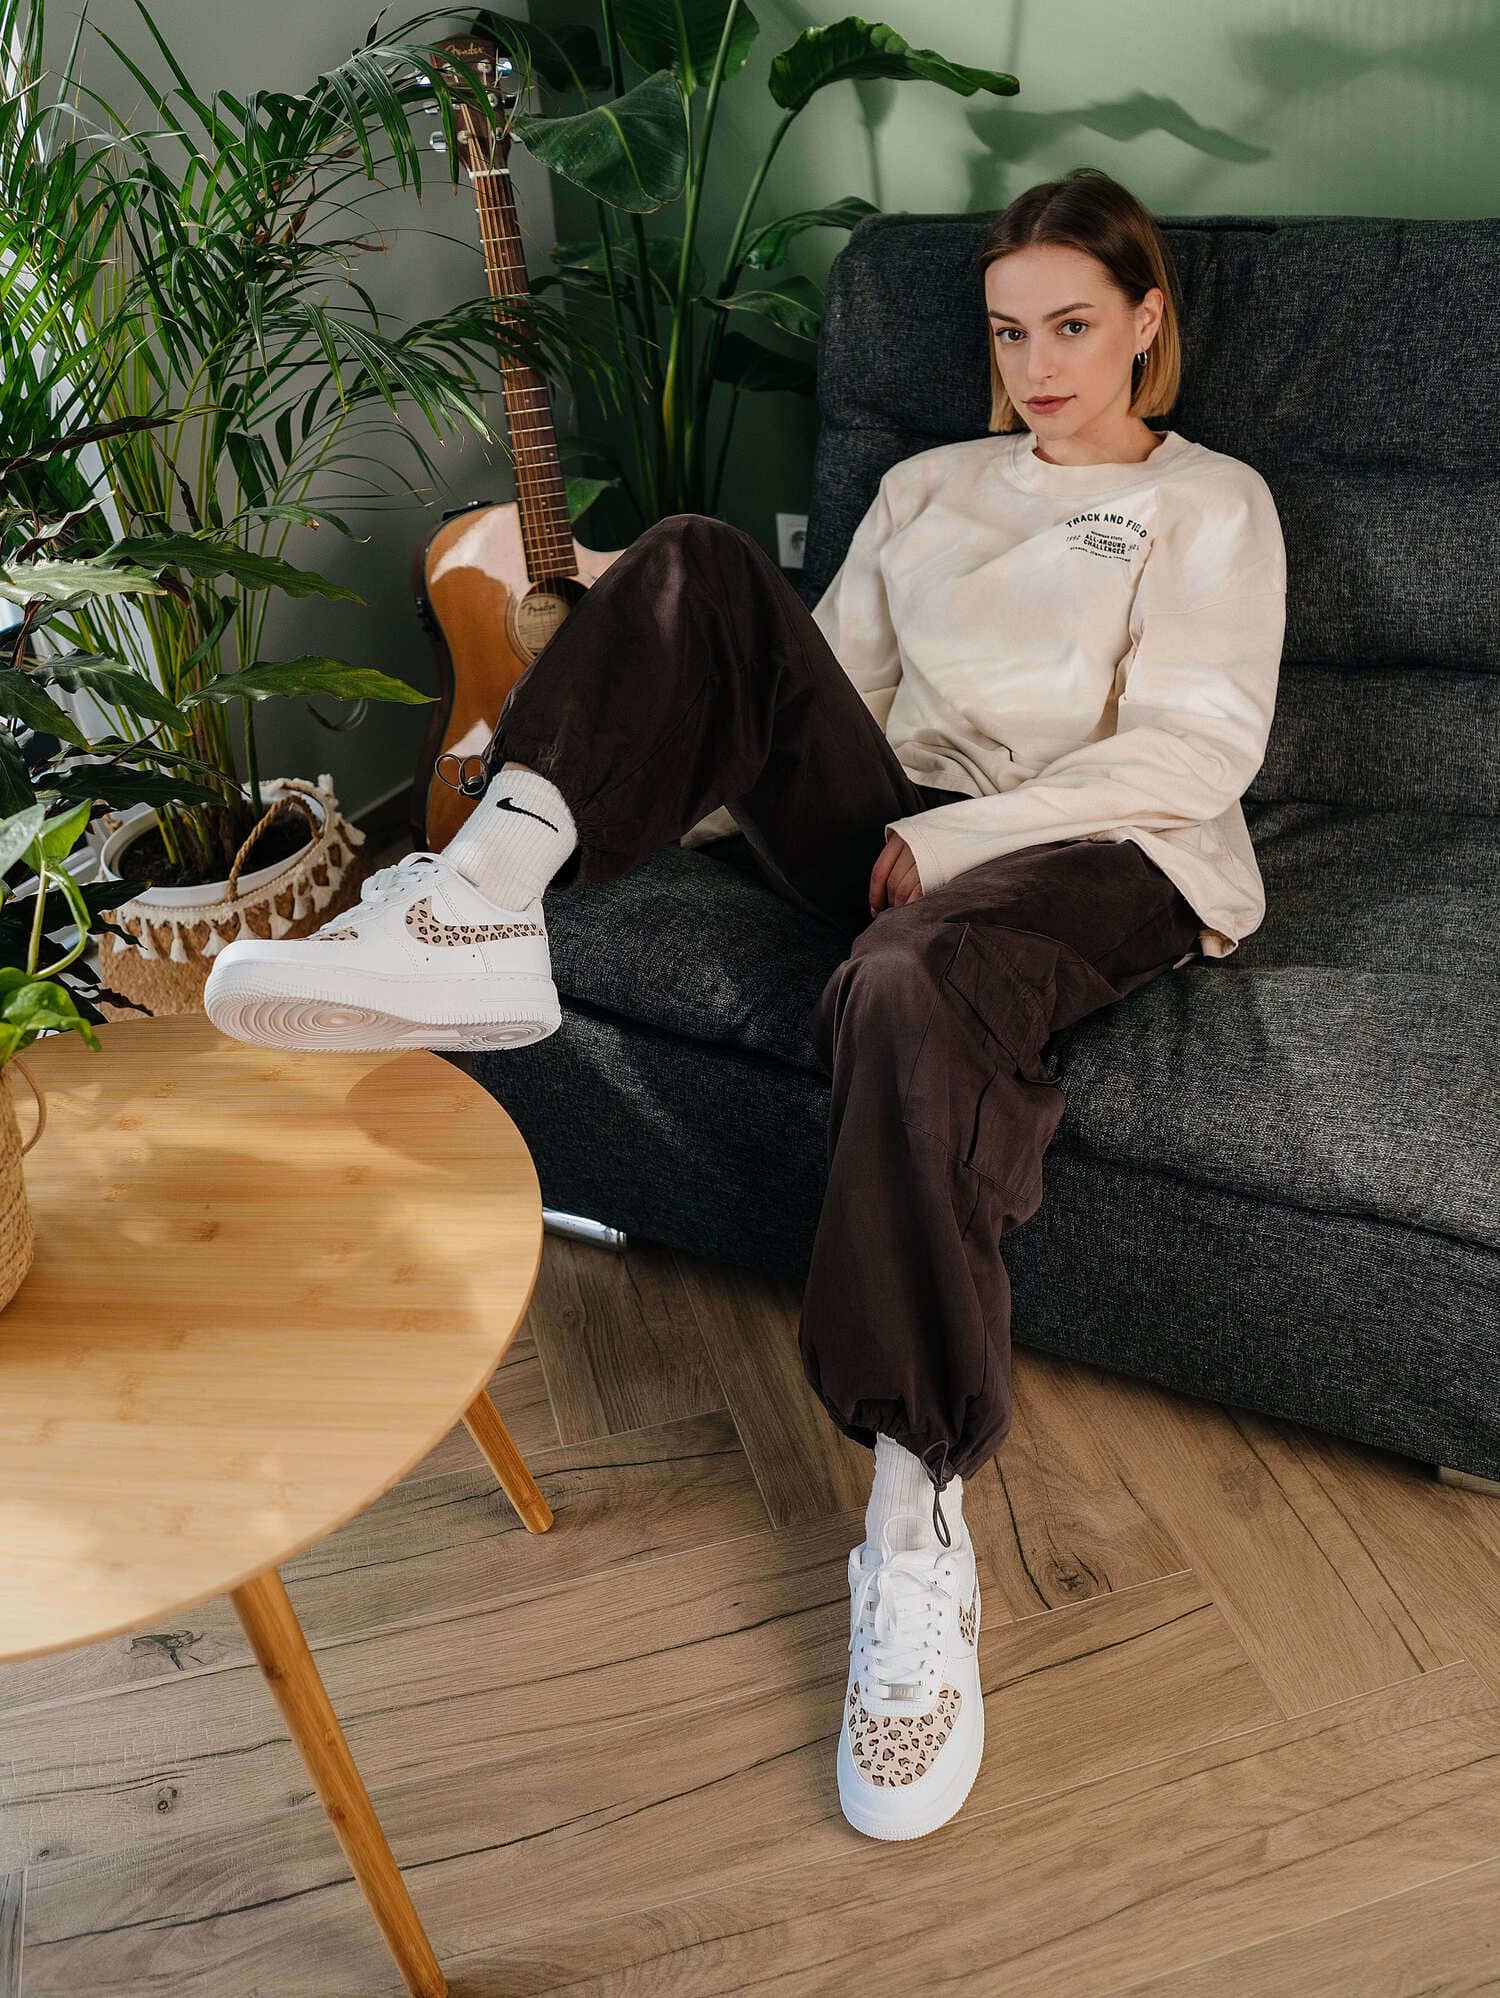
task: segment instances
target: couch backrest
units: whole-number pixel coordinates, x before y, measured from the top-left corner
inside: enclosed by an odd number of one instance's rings
[[[1157,217],[1177,265],[1185,350],[1181,391],[1173,410],[1151,422],[1249,462],[1265,477],[1277,503],[1288,553],[1287,627],[1275,725],[1264,764],[1248,796],[1500,812],[1500,367],[1493,296],[1500,279],[1500,219],[1462,221],[1320,216]],[[886,467],[928,446],[986,435],[988,409],[987,326],[974,256],[991,214],[870,216],[852,234],[830,270],[818,355],[819,428],[801,592],[810,606],[823,594]]]

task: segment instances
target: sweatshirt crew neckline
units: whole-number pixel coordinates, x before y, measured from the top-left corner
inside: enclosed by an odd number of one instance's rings
[[[1037,433],[1027,428],[1010,440],[1010,451],[1000,467],[1012,483],[1026,490],[1072,498],[1104,496],[1127,489],[1178,463],[1193,448],[1188,440],[1170,428],[1150,455],[1141,461],[1100,463],[1091,465],[1057,465],[1036,456]]]

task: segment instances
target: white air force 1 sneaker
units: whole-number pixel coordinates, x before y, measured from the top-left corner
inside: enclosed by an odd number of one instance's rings
[[[495,906],[440,852],[419,850],[371,874],[361,886],[360,902],[305,937],[270,939],[241,935],[216,955],[203,993],[205,1010],[215,1026],[233,1038],[288,1049],[478,1049],[512,1047],[540,1040],[560,1028],[561,1014],[540,898],[515,911]]]
[[[850,1670],[837,1757],[838,1787],[843,1814],[856,1829],[874,1838],[906,1841],[934,1831],[958,1811],[976,1780],[984,1748],[984,1713],[978,1661],[980,1609],[976,1561],[966,1526],[950,1548],[934,1543],[907,1550],[931,1525],[923,1513],[897,1513],[884,1523],[878,1548],[864,1542],[850,1552],[848,1572],[851,1594]]]

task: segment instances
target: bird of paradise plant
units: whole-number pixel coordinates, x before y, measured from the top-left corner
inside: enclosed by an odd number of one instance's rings
[[[798,119],[831,86],[851,79],[933,83],[959,94],[1015,95],[1020,82],[1011,74],[956,63],[932,49],[913,47],[893,27],[852,17],[806,29],[772,58],[765,86],[779,112],[763,157],[747,184],[718,271],[711,279],[697,249],[712,145],[725,86],[741,73],[761,28],[746,0],[599,0],[605,60],[595,60],[592,32],[582,24],[552,34],[485,8],[473,21],[558,98],[583,97],[584,105],[541,116],[517,110],[509,130],[543,165],[593,197],[596,236],[556,243],[552,269],[533,280],[535,295],[558,287],[583,324],[604,314],[612,395],[629,420],[633,475],[621,465],[619,477],[645,525],[675,510],[717,513],[736,415],[747,392],[813,393],[822,296],[813,280],[788,267],[794,243],[815,228],[850,231],[878,210],[862,196],[847,195],[757,224],[752,219],[777,153]],[[647,233],[643,217],[681,199],[681,231]],[[791,352],[778,350],[756,335],[770,329],[792,341]],[[627,84],[626,57],[647,75]],[[611,93],[602,103],[588,100],[597,88]],[[711,437],[717,417],[717,445],[710,471]]]

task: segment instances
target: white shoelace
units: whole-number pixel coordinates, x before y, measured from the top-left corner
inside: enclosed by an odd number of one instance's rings
[[[934,1597],[953,1598],[934,1575],[935,1556],[931,1550],[887,1552],[880,1563],[865,1570],[859,1582],[851,1615],[851,1633],[847,1648],[851,1653],[862,1624],[871,1586],[878,1583],[873,1636],[868,1648],[871,1677],[888,1696],[890,1687],[923,1685],[934,1635],[933,1620],[939,1609]]]
[[[319,926],[319,931],[348,925],[392,893],[405,890],[424,873],[429,873],[440,858],[435,851],[417,850],[394,863],[372,872],[361,884],[359,904],[353,909],[340,912]]]
[[[418,874],[439,861],[439,854],[428,850],[417,850],[388,866],[375,871],[361,884],[360,897],[362,901],[373,902],[398,889],[404,889],[414,881]]]

